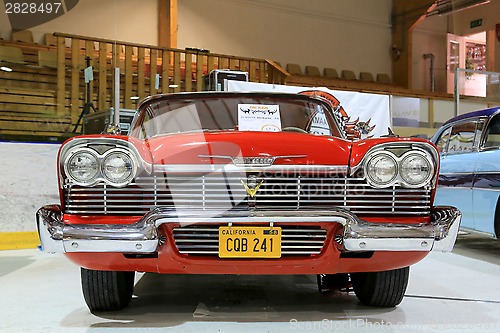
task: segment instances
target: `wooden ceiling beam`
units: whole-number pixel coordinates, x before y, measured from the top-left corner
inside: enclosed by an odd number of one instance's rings
[[[178,17],[178,0],[158,0],[158,46],[165,47],[173,48],[177,48]]]

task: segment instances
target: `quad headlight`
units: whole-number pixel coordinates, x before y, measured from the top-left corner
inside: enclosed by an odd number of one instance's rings
[[[134,165],[133,161],[131,157],[125,153],[121,151],[116,151],[106,155],[102,162],[102,171],[105,178],[113,184],[120,185],[128,183],[132,179],[134,172]]]
[[[424,186],[430,184],[436,168],[432,153],[418,146],[413,149],[409,147],[407,151],[400,151],[403,149],[396,147],[393,149],[377,149],[367,154],[364,165],[364,171],[367,182],[373,187],[382,188],[398,185],[413,188]]]
[[[431,164],[428,159],[420,154],[411,153],[405,156],[401,162],[400,171],[401,178],[409,185],[417,185],[425,183],[432,177],[432,173],[433,169]]]
[[[366,167],[366,174],[369,180],[374,184],[381,186],[389,184],[397,177],[398,173],[398,166],[396,160],[390,154],[381,153],[373,156],[368,160]]]
[[[103,153],[99,153],[95,150],[85,147],[81,147],[69,152],[64,164],[64,170],[70,181],[75,184],[85,186],[91,186],[101,181],[116,187],[122,187],[128,185],[135,176],[137,163],[132,153],[125,149],[115,148],[108,150]]]
[[[96,155],[89,150],[85,150],[83,151],[79,151],[70,156],[66,164],[66,169],[68,176],[72,178],[76,183],[89,184],[93,182],[97,177],[99,173],[100,167],[98,159]]]

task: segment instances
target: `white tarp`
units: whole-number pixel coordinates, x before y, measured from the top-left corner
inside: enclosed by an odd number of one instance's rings
[[[396,126],[419,127],[420,113],[420,99],[418,98],[396,96],[392,96],[392,109],[393,125]]]
[[[280,85],[238,81],[228,80],[226,86],[228,91],[247,91],[270,92],[279,92],[298,93],[306,91],[320,91],[328,93],[333,96],[339,101],[341,106],[350,118],[350,122],[359,119],[360,123],[367,124],[366,129],[375,126],[369,133],[364,133],[367,135],[377,137],[388,134],[388,128],[391,127],[390,104],[388,95],[383,95],[357,92],[332,90],[322,87],[303,87]]]

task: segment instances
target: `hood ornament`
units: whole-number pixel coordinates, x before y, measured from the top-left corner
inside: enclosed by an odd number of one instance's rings
[[[264,182],[264,179],[260,179],[260,181],[258,181],[256,176],[252,175],[251,175],[247,177],[247,181],[245,184],[244,180],[240,180],[244,187],[250,199],[254,199],[256,194],[258,191],[260,187]]]

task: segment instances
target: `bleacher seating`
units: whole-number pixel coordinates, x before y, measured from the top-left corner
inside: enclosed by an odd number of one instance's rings
[[[324,67],[322,74],[317,66],[309,65],[305,65],[305,72],[303,73],[300,64],[288,63],[286,67],[288,73],[293,76],[299,76],[291,80],[293,81],[293,84],[298,84],[301,76],[305,78],[304,84],[318,84],[318,82],[310,82],[303,76],[312,77],[317,77],[332,80],[340,80],[360,82],[370,84],[377,90],[373,84],[393,85],[391,80],[388,74],[380,73],[376,75],[376,79],[371,72],[364,71],[359,73],[359,79],[352,70],[343,70],[339,73],[335,68],[329,67]],[[277,66],[281,67],[280,62],[273,61]],[[324,85],[323,80],[321,84]],[[356,87],[352,86],[355,90]]]
[[[324,76],[330,78],[335,78],[335,79],[339,78],[339,77],[338,73],[336,69],[332,68],[325,67],[324,70]]]
[[[341,75],[343,79],[350,80],[357,80],[357,78],[355,74],[352,70],[342,70]]]
[[[291,63],[293,64],[288,63],[286,67],[287,72],[293,75],[300,75],[302,74],[302,70],[300,65]]]
[[[374,82],[374,78],[372,74],[373,73],[367,72],[360,72],[360,79],[361,81],[370,82]]]
[[[307,65],[305,68],[306,75],[313,76],[319,76],[321,75],[318,67],[316,66]]]
[[[57,54],[55,51],[45,50],[39,50],[38,53],[38,65],[42,67],[58,68],[57,67]]]
[[[0,45],[0,63],[6,63],[25,64],[26,62],[21,48],[20,47],[8,46]]]
[[[378,74],[377,75],[377,82],[385,84],[390,84],[393,82],[388,74],[380,73]]]
[[[33,43],[34,43],[33,35],[31,31],[29,30],[22,30],[20,31],[12,32],[12,41],[16,42]]]
[[[50,33],[46,33],[45,36],[45,45],[50,46],[57,46],[57,39],[54,35]]]

